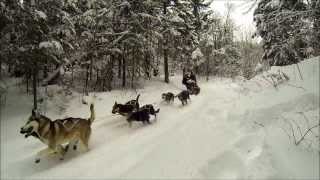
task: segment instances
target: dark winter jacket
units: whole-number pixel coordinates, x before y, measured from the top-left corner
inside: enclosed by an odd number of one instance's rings
[[[187,81],[192,80],[196,83],[195,84],[197,83],[195,75],[192,73],[190,74],[185,74],[183,77],[182,84],[185,84],[183,85],[188,86],[190,83]]]

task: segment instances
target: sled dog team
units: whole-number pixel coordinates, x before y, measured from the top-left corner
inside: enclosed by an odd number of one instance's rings
[[[94,104],[90,104],[90,116],[88,119],[82,118],[75,118],[71,117],[63,119],[52,120],[45,116],[33,110],[26,124],[20,129],[20,133],[25,135],[25,137],[33,136],[48,146],[48,147],[42,150],[37,153],[35,162],[39,164],[40,159],[51,154],[57,154],[62,161],[65,154],[71,145],[75,151],[79,145],[81,151],[84,152],[88,151],[88,144],[91,133],[91,125],[95,118]],[[140,108],[139,101],[140,94],[133,100],[131,100],[124,104],[122,104],[115,102],[112,109],[112,114],[119,114],[126,117],[130,127],[131,127],[132,121],[140,121],[144,124],[150,124],[150,115],[156,116],[160,109],[155,110],[152,104],[147,104],[141,107]],[[183,106],[187,104],[190,99],[190,91],[184,90],[176,95],[170,92],[164,93],[162,95],[162,99],[169,104],[174,102],[176,96],[181,101]],[[62,144],[68,144],[64,147]]]

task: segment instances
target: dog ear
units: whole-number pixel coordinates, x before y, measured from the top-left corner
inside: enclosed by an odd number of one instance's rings
[[[117,105],[117,101],[115,101],[115,105]]]

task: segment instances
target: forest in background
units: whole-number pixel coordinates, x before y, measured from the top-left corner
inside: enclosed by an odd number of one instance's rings
[[[237,39],[234,33],[237,28],[230,16],[233,8],[232,4],[227,4],[227,14],[219,15],[209,8],[213,0],[58,0],[1,0],[0,5],[0,73],[22,78],[27,92],[32,92],[34,96],[34,108],[37,109],[37,87],[58,83],[68,88],[72,88],[87,94],[91,91],[110,91],[117,88],[136,88],[139,84],[139,79],[150,79],[156,76],[163,75],[164,82],[169,83],[171,76],[187,67],[192,69],[199,76],[205,76],[208,80],[209,76],[229,77],[242,76],[248,79],[252,78],[260,71],[274,65],[284,65],[295,64],[305,58],[319,55],[320,49],[320,20],[320,0],[253,0],[252,5],[257,32],[243,32],[243,36]],[[253,37],[261,37],[261,42],[257,42]]]

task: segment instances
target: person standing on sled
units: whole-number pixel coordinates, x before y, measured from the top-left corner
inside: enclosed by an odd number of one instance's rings
[[[189,92],[192,92],[193,87],[197,86],[197,82],[196,77],[193,72],[189,69],[188,69],[183,76],[182,84],[186,86],[186,87]]]

